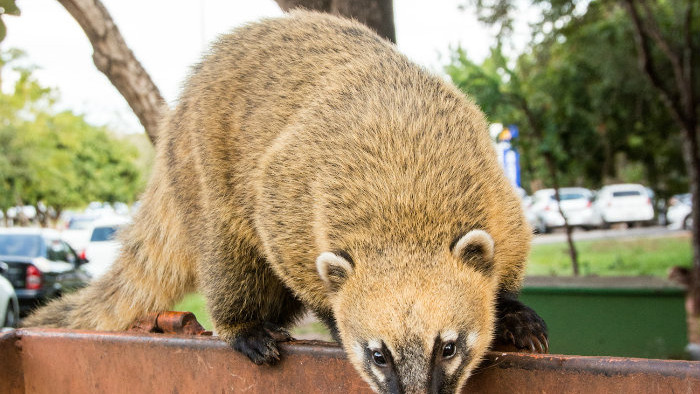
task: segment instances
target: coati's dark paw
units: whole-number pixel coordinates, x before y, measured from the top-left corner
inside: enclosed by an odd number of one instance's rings
[[[233,348],[247,356],[250,360],[259,365],[266,364],[273,364],[280,360],[280,354],[277,343],[293,340],[286,330],[272,323],[266,322],[262,322],[244,329],[235,336],[232,342]]]
[[[494,349],[503,350],[528,351],[534,353],[549,353],[549,347],[546,323],[534,310],[522,303],[514,297],[499,297],[497,308],[497,320],[495,330]]]

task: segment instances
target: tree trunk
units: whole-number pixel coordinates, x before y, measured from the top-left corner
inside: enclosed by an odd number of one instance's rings
[[[560,187],[557,171],[555,165],[554,158],[549,154],[545,154],[545,158],[550,174],[555,192],[555,197],[558,209],[560,214],[564,220],[564,225],[566,236],[569,254],[572,264],[572,271],[574,276],[579,276],[580,272],[578,260],[578,253],[573,240],[572,229],[568,222],[568,219],[561,208]]]
[[[334,14],[346,17],[352,18],[368,26],[381,36],[395,43],[396,41],[393,11],[393,0],[275,0],[284,11],[289,11],[296,8],[301,8]]]
[[[696,344],[700,343],[700,158],[698,142],[698,135],[700,135],[700,125],[696,125],[692,130],[689,125],[683,131],[684,142],[683,147],[684,159],[686,163],[690,187],[691,197],[691,215],[692,221],[691,234],[691,243],[693,250],[693,261],[691,275],[689,283],[689,294],[687,307],[689,315],[689,319],[694,320],[696,324],[689,325],[689,341]]]
[[[562,216],[564,220],[564,226],[566,234],[568,249],[572,265],[572,271],[574,276],[579,276],[580,272],[578,260],[578,253],[572,235],[572,229],[561,207],[561,201],[559,191],[560,187],[558,177],[555,158],[550,152],[545,152],[544,157],[551,179],[553,187],[555,191],[555,197],[558,207],[559,212]],[[533,132],[535,139],[539,141],[544,141],[544,136],[535,115],[524,98],[521,97],[516,101],[525,114],[529,125]]]
[[[107,10],[99,0],[58,0],[76,20],[82,28],[91,42],[94,51],[93,60],[98,69],[105,74],[113,85],[117,88],[139,119],[150,139],[154,145],[157,138],[157,128],[163,112],[167,110],[167,106],[159,90],[133,53],[127,46],[122,36]]]
[[[657,92],[681,131],[683,142],[683,153],[691,194],[691,213],[693,221],[691,243],[693,250],[692,270],[690,274],[688,301],[686,306],[688,313],[688,334],[690,343],[700,344],[700,225],[698,221],[700,217],[700,149],[698,137],[700,133],[699,114],[700,98],[695,90],[698,82],[695,70],[697,66],[697,49],[692,38],[691,23],[694,19],[692,3],[687,3],[681,31],[682,39],[679,45],[673,45],[662,35],[651,9],[646,2],[623,0],[622,4],[632,23],[635,42],[637,47],[639,66]],[[659,56],[671,65],[672,73],[668,73],[658,66]],[[641,8],[636,7],[641,2]]]

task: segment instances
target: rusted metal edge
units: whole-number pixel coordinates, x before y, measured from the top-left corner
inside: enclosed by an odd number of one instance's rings
[[[700,380],[700,361],[668,360],[633,358],[591,356],[545,355],[518,353],[505,353],[489,352],[481,368],[521,369],[531,371],[546,371],[553,370],[561,372],[584,372],[592,374],[608,376],[622,376],[642,374],[653,374],[659,376],[680,378],[681,379],[692,378]]]
[[[481,369],[488,368],[510,369],[515,368],[530,371],[544,371],[555,370],[561,372],[583,372],[607,376],[614,376],[644,374],[652,374],[669,377],[700,379],[700,361],[667,360],[632,358],[591,356],[549,355],[514,353],[490,352],[486,356]],[[0,341],[9,340],[13,336],[20,340],[24,337],[59,338],[65,340],[75,340],[105,342],[134,343],[142,344],[147,343],[167,347],[184,347],[200,349],[230,349],[229,345],[215,337],[182,335],[136,334],[129,332],[109,332],[26,328],[2,334]],[[292,355],[309,355],[339,359],[346,359],[344,352],[339,344],[321,341],[295,340],[295,341],[280,343],[281,352]]]
[[[143,318],[138,320],[132,324],[128,331],[144,333],[154,333],[175,334],[211,336],[212,332],[205,329],[197,320],[194,314],[190,312],[167,311],[152,313]]]
[[[296,341],[280,344],[283,358],[276,366],[256,366],[217,338],[187,335],[137,334],[130,332],[104,332],[49,329],[21,329],[0,335],[0,393],[102,392],[107,393],[136,392],[221,392],[280,393],[296,392],[313,393],[343,392],[352,393],[370,393],[369,389],[347,361],[342,348],[336,344],[316,341]],[[499,394],[506,392],[530,393],[563,392],[576,394],[634,392],[645,393],[700,392],[700,362],[599,357],[587,357],[491,352],[467,383],[463,393]]]
[[[45,328],[23,328],[8,332],[0,336],[0,341],[7,340],[20,340],[24,337],[43,338],[54,338],[64,340],[75,340],[100,342],[131,343],[143,344],[150,343],[165,347],[187,347],[199,349],[230,349],[229,345],[215,337],[204,335],[195,336],[182,334],[178,335],[165,335],[154,333],[132,332],[115,332],[59,329]],[[283,352],[289,354],[310,354],[341,359],[345,358],[344,352],[338,343],[313,340],[295,340],[288,342],[280,342],[280,347]]]

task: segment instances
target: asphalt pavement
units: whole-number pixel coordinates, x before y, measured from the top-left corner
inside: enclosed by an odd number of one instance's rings
[[[604,239],[633,238],[677,236],[689,233],[689,231],[685,230],[670,229],[663,226],[655,226],[651,227],[629,228],[614,228],[606,230],[599,230],[585,231],[578,228],[574,229],[573,237],[574,241]],[[533,240],[532,244],[544,244],[562,242],[566,242],[566,235],[563,229],[559,229],[550,234],[537,234]]]

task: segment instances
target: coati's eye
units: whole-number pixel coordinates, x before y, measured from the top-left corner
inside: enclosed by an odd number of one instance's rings
[[[448,343],[444,345],[442,355],[445,359],[453,357],[456,353],[456,344],[453,342],[448,342]]]
[[[386,366],[386,360],[382,352],[378,351],[374,351],[372,355],[373,360],[376,365],[382,367]]]

